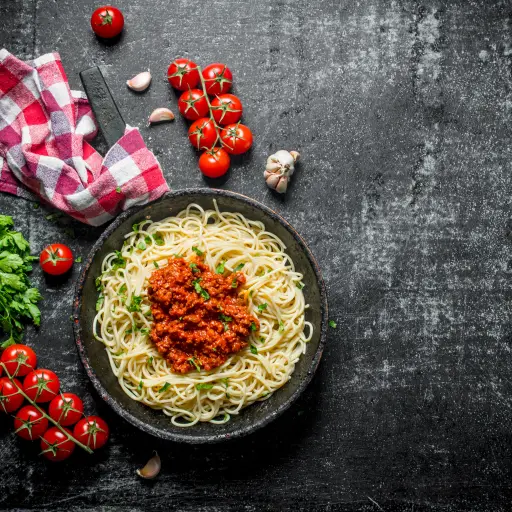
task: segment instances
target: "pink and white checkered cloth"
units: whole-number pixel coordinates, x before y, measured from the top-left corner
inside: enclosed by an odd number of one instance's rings
[[[158,162],[153,154],[145,145],[138,129],[127,126],[125,134],[108,152],[104,159],[87,141],[95,136],[98,128],[84,92],[71,91],[58,53],[44,55],[32,61],[23,62],[4,49],[0,51],[0,191],[31,199],[39,198],[80,221],[92,225],[100,225],[113,218],[122,210],[154,200],[169,190]]]

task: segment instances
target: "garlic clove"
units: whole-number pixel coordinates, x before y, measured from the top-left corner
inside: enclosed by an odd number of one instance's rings
[[[139,73],[134,77],[126,82],[128,87],[133,90],[139,92],[146,90],[149,86],[151,82],[151,75],[149,71]]]
[[[280,178],[279,182],[275,188],[275,190],[279,193],[284,193],[286,192],[289,180],[288,177],[284,176]]]
[[[149,117],[148,123],[151,124],[159,123],[169,121],[176,119],[173,113],[170,109],[166,108],[158,108],[153,111]]]
[[[266,179],[266,183],[270,188],[275,189],[280,179],[280,175],[276,174],[270,174]]]
[[[142,468],[136,470],[137,474],[141,477],[145,479],[152,479],[156,477],[159,473],[161,469],[161,461],[159,456],[155,450],[153,457],[146,463],[146,465]]]

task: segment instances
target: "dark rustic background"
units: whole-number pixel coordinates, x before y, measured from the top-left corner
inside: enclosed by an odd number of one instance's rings
[[[331,333],[318,374],[302,399],[270,427],[239,441],[198,447],[159,442],[131,427],[108,410],[93,391],[77,358],[69,317],[77,264],[70,279],[59,285],[46,282],[38,268],[33,275],[43,294],[41,330],[28,329],[26,340],[39,351],[41,364],[57,371],[65,387],[85,397],[86,407],[105,416],[113,429],[108,449],[92,457],[80,455],[64,465],[48,465],[36,455],[38,450],[12,436],[9,419],[0,421],[1,509],[52,511],[180,510],[184,511],[337,510],[357,511],[511,510],[511,368],[512,222],[510,218],[512,78],[512,3],[491,1],[335,0],[318,2],[302,0],[199,0],[117,0],[126,17],[126,30],[120,42],[108,47],[92,36],[88,21],[97,1],[0,0],[0,44],[24,59],[58,50],[73,88],[80,87],[78,72],[97,63],[102,69],[128,123],[137,126],[160,160],[172,189],[204,186],[193,149],[187,143],[185,121],[146,129],[145,122],[153,107],[169,106],[176,111],[176,97],[166,82],[166,68],[173,58],[186,55],[204,66],[213,61],[226,62],[234,72],[235,90],[244,102],[244,118],[256,137],[253,151],[237,163],[225,187],[251,196],[278,210],[304,235],[320,262],[328,287],[332,319],[339,324]],[[0,196],[0,212],[12,215],[37,252],[47,243],[61,241],[70,244],[76,254],[84,256],[100,232],[63,219],[46,220],[47,212],[15,197]],[[267,155],[280,148],[300,150],[303,160],[285,200],[271,195],[261,175]],[[163,459],[163,471],[156,482],[140,481],[134,472],[157,448]],[[149,66],[155,78],[147,94],[136,95],[125,88],[126,80]]]

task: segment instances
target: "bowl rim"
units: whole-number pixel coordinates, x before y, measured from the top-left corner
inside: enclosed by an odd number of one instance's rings
[[[229,439],[239,438],[260,429],[279,416],[294,403],[311,381],[319,365],[327,338],[328,306],[326,288],[319,265],[304,239],[286,219],[263,203],[242,194],[221,189],[209,188],[187,188],[168,192],[153,202],[127,209],[115,218],[105,230],[94,244],[85,259],[76,283],[73,304],[73,329],[75,341],[81,361],[90,380],[102,399],[121,417],[141,430],[161,439],[194,444],[214,443]],[[82,293],[89,270],[94,258],[109,236],[129,217],[161,201],[192,194],[211,197],[229,197],[247,203],[263,212],[278,222],[291,234],[306,256],[314,272],[319,289],[321,318],[320,325],[320,336],[318,346],[306,374],[290,397],[278,407],[264,415],[261,419],[227,434],[196,435],[186,434],[187,430],[183,428],[183,433],[163,430],[148,423],[136,417],[113,398],[98,378],[89,360],[81,335],[82,330],[80,318],[80,313],[82,306]]]

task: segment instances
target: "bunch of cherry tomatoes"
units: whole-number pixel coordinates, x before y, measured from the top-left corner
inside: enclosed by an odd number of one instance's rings
[[[223,175],[228,171],[230,164],[230,155],[239,155],[249,150],[253,141],[251,130],[240,122],[243,110],[242,103],[238,97],[228,93],[231,89],[233,77],[231,71],[225,64],[217,63],[211,64],[201,70],[196,63],[188,59],[181,58],[173,61],[168,68],[168,79],[172,87],[180,91],[185,91],[179,98],[178,105],[179,111],[187,120],[192,121],[188,133],[191,144],[199,151],[204,150],[199,159],[199,168],[204,175],[211,178],[217,178]]]
[[[60,382],[58,377],[53,371],[46,369],[36,369],[37,359],[35,352],[27,345],[17,344],[5,349],[0,358],[0,376],[5,370],[6,376],[0,377],[0,411],[7,413],[15,413],[14,420],[15,433],[23,439],[32,441],[39,440],[43,456],[52,461],[61,461],[70,457],[76,446],[76,441],[91,451],[103,447],[109,438],[109,429],[107,423],[98,416],[83,417],[83,402],[76,394],[60,391]],[[47,412],[43,409],[41,404],[48,404]],[[21,407],[26,399],[29,403]],[[74,425],[73,432],[68,428]],[[23,382],[19,380],[23,376]]]

